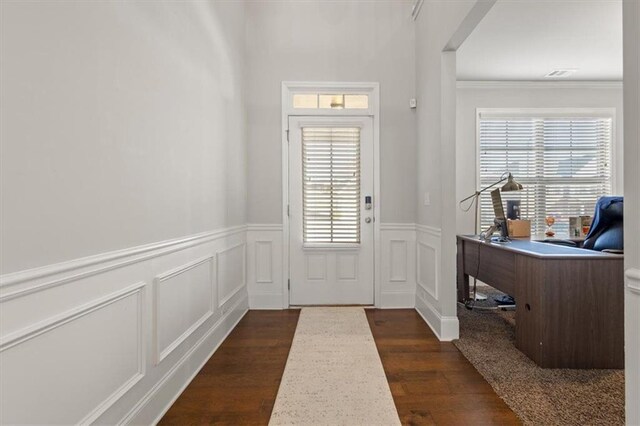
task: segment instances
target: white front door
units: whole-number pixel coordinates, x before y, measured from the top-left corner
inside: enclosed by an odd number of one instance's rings
[[[371,117],[289,117],[289,145],[290,305],[358,304],[369,305],[374,303],[374,203],[373,129]]]

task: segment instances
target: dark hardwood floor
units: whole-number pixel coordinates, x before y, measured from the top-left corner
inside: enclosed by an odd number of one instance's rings
[[[449,342],[440,342],[415,310],[400,309],[396,310],[367,310],[367,316],[401,421],[403,425],[474,425],[497,424],[501,425],[520,424],[518,418],[495,393],[492,388],[455,346]]]
[[[367,315],[402,423],[406,425],[438,424],[442,425],[519,424],[518,419],[453,344],[439,341],[416,312],[410,309],[397,310],[367,310]],[[161,420],[159,424],[172,425],[264,425],[268,424],[299,316],[299,310],[280,311],[249,311]]]
[[[267,425],[270,417],[293,338],[300,310],[285,310],[283,311],[249,311],[230,334],[165,415],[159,423],[166,425]]]

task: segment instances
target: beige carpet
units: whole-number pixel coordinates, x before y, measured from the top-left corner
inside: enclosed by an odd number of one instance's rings
[[[319,308],[303,308],[299,320],[270,421],[270,425],[398,425],[400,421],[364,310],[356,307],[323,307]]]
[[[540,368],[515,347],[515,312],[491,311],[470,311],[459,306],[458,313],[460,324],[460,339],[453,342],[491,385],[497,393],[521,419],[524,424],[535,425],[624,425],[624,370],[591,370],[545,369]],[[499,292],[484,286],[481,291],[491,297]],[[485,302],[479,305],[487,306],[492,303]]]

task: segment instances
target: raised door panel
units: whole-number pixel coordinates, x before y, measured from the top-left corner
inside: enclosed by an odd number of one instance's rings
[[[327,277],[327,254],[305,254],[306,264],[306,281],[326,281]]]
[[[341,253],[335,255],[336,265],[336,279],[339,281],[357,281],[359,277],[358,276],[358,255],[354,254],[339,254]]]

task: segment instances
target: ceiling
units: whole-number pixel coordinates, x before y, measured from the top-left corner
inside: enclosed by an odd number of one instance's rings
[[[557,69],[573,69],[578,71],[560,80],[622,80],[622,0],[498,0],[478,26],[458,50],[457,61],[458,80],[550,80],[544,76]]]

